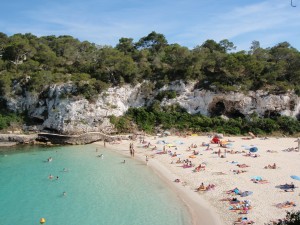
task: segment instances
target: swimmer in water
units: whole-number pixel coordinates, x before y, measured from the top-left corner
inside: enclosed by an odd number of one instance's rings
[[[63,172],[68,172],[68,169],[67,168],[63,168]]]
[[[63,196],[66,196],[68,194],[65,192],[63,192]]]
[[[48,177],[49,179],[53,179],[53,175],[51,173]]]

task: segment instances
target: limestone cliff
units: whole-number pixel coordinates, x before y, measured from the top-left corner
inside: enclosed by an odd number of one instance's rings
[[[50,86],[40,94],[34,94],[26,91],[22,96],[16,95],[13,97],[6,98],[9,109],[18,112],[22,112],[26,111],[33,121],[40,125],[36,126],[36,130],[52,130],[59,133],[66,134],[75,134],[87,132],[94,132],[103,131],[108,133],[113,130],[107,116],[114,115],[119,116],[124,114],[131,107],[140,107],[150,104],[159,92],[165,90],[171,90],[176,91],[177,97],[173,99],[162,99],[161,105],[170,105],[178,103],[191,114],[198,113],[206,115],[224,115],[229,117],[238,116],[247,116],[256,113],[260,116],[275,114],[285,115],[297,118],[300,114],[300,98],[292,92],[280,95],[273,95],[262,91],[250,92],[246,94],[237,92],[223,93],[216,93],[205,90],[195,89],[195,83],[190,83],[186,84],[181,81],[177,81],[158,90],[154,90],[149,95],[149,91],[145,91],[146,83],[133,86],[125,85],[121,87],[113,87],[102,93],[93,101],[89,101],[81,97],[75,96],[76,88],[72,83],[58,84]]]

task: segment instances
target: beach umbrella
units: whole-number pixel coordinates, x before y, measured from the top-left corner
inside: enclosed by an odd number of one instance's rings
[[[291,179],[299,180],[300,182],[300,176],[293,175],[289,177],[293,178]]]
[[[248,150],[253,153],[258,151],[258,148],[256,147],[252,147]]]

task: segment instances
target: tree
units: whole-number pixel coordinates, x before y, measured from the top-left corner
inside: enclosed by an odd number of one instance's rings
[[[206,40],[201,46],[202,48],[206,48],[210,50],[211,54],[212,53],[215,51],[224,52],[224,47],[223,47],[219,44],[213,40],[209,39],[210,40]]]
[[[251,54],[255,54],[257,50],[261,48],[260,46],[260,42],[255,40],[253,41],[252,41],[249,53]]]
[[[4,48],[8,41],[8,36],[5,34],[1,32],[0,33],[0,57],[1,59]]]
[[[224,39],[220,41],[219,44],[223,50],[224,53],[227,53],[228,52],[236,49],[236,45],[235,47],[232,41],[231,43],[228,39]]]
[[[133,39],[131,38],[122,38],[118,40],[120,41],[119,42],[116,46],[116,50],[117,49],[125,54],[129,55],[133,54],[136,50],[135,46],[133,42]]]
[[[152,52],[158,52],[162,49],[168,45],[168,43],[164,35],[162,34],[157,33],[154,31],[153,31],[145,37],[143,37],[136,43],[136,47],[139,49],[149,48]]]
[[[3,51],[3,59],[6,60],[10,61],[16,65],[24,63],[22,62],[27,59],[27,57],[31,56],[31,52],[32,53],[36,50],[31,46],[30,45],[28,39],[26,39],[20,34],[16,34],[10,38],[9,42],[6,46]]]

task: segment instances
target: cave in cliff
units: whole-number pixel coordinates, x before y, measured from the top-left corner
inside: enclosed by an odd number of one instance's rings
[[[245,118],[245,115],[240,112],[239,110],[235,109],[231,110],[230,112],[226,112],[226,113],[225,115],[230,118]]]
[[[212,117],[217,116],[219,116],[224,115],[226,110],[224,102],[220,101],[217,102],[213,105],[211,106],[209,110],[210,114]]]
[[[229,118],[244,118],[245,116],[245,115],[241,113],[238,109],[233,108],[232,106],[228,109],[227,110],[226,105],[223,101],[219,101],[217,102],[209,108],[210,115],[213,116],[211,117],[224,115]]]
[[[281,116],[279,112],[271,110],[266,110],[264,114],[264,118],[268,118],[275,119]]]

